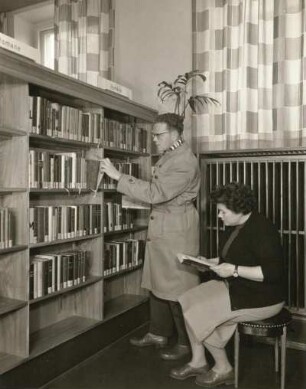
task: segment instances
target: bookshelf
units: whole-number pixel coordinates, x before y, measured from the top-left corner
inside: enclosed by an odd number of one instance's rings
[[[107,92],[47,69],[13,53],[0,48],[0,164],[6,168],[0,170],[0,224],[2,213],[10,211],[7,243],[0,247],[0,374],[7,372],[22,363],[72,339],[142,302],[146,296],[140,287],[141,263],[135,263],[129,267],[105,276],[103,268],[105,241],[146,240],[147,211],[137,211],[134,215],[132,224],[118,230],[104,230],[104,202],[120,201],[120,196],[115,189],[101,188],[94,194],[98,164],[96,156],[105,156],[123,163],[138,163],[140,178],[149,178],[151,169],[150,152],[150,124],[156,115],[155,111],[111,92]],[[33,132],[33,97],[39,97],[52,113],[50,117],[43,108],[44,118],[41,123],[55,127],[56,113],[49,107],[63,106],[71,107],[68,116],[82,132],[86,120],[94,120],[98,123],[106,119],[120,127],[131,127],[125,131],[138,131],[140,139],[146,139],[147,148],[124,148],[119,143],[103,144],[101,139],[94,138],[86,139],[73,130],[66,136]],[[81,176],[87,179],[86,185],[80,184],[76,179]],[[32,169],[33,156],[39,161]],[[92,133],[96,127],[90,123]],[[36,175],[40,177],[41,181],[35,181]],[[67,281],[64,287],[65,273]],[[33,287],[36,294],[33,298]]]

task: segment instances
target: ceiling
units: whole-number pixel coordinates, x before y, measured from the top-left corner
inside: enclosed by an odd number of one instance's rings
[[[45,1],[46,0],[0,0],[0,12],[5,12],[17,10],[17,9],[29,6],[38,4]]]

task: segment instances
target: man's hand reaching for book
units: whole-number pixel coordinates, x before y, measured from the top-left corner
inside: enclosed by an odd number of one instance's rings
[[[121,175],[121,173],[116,169],[112,163],[109,158],[105,158],[100,161],[100,173],[104,173],[108,175],[111,178],[117,181],[120,179]]]

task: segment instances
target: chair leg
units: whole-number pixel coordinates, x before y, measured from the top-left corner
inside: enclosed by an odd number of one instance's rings
[[[239,365],[239,347],[240,335],[237,327],[235,331],[234,348],[234,357],[235,369],[234,367],[235,373],[235,388],[238,388],[238,383]]]
[[[281,337],[281,389],[284,389],[285,387],[285,381],[286,363],[286,342],[287,330],[286,325],[283,329],[283,333]]]
[[[274,344],[275,349],[274,351],[275,357],[274,362],[275,360],[275,372],[277,373],[279,370],[279,339],[277,336],[275,339],[275,346]]]

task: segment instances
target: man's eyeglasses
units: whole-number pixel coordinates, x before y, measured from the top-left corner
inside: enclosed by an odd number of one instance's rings
[[[163,134],[170,133],[167,131],[164,132],[156,134],[152,134],[152,137],[154,140],[155,136],[158,140]]]

